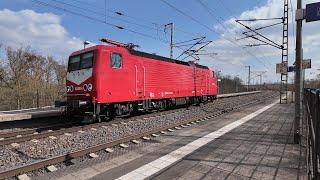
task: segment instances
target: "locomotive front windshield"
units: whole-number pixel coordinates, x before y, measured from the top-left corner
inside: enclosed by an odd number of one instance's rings
[[[74,56],[71,56],[69,60],[68,69],[69,73],[71,71],[74,71],[82,69],[87,69],[92,67],[93,63],[93,52],[90,52],[86,53]]]

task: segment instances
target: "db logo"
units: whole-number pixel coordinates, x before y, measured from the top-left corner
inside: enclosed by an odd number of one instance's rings
[[[75,87],[76,92],[77,91],[79,91],[83,90],[83,87]]]

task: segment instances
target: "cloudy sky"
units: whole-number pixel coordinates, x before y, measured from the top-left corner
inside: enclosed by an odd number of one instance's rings
[[[0,5],[0,43],[15,47],[30,45],[35,50],[44,55],[51,55],[64,62],[71,52],[82,48],[82,41],[87,40],[95,44],[99,44],[98,38],[105,37],[123,42],[130,42],[140,45],[140,50],[165,56],[169,56],[169,32],[164,30],[164,25],[171,22],[175,23],[174,42],[179,42],[198,37],[205,36],[213,42],[205,49],[205,53],[218,53],[214,56],[212,55],[201,56],[200,63],[212,67],[226,75],[238,76],[246,81],[247,71],[245,66],[251,65],[253,72],[266,71],[263,81],[278,81],[280,77],[275,74],[275,64],[281,62],[281,51],[273,47],[264,46],[248,48],[244,48],[246,44],[255,44],[255,40],[247,40],[237,41],[236,39],[243,37],[241,33],[246,30],[236,23],[234,19],[271,18],[283,17],[283,0],[241,0],[237,1],[231,0],[152,0],[140,0],[136,1],[128,0],[26,0],[1,0]],[[313,68],[305,73],[308,78],[313,78],[320,67],[320,53],[318,53],[320,36],[320,22],[303,23],[303,38],[304,58],[313,58]],[[289,64],[293,64],[295,47],[293,35],[295,31],[291,12],[295,12],[296,0],[292,0],[290,4],[289,16],[289,53]],[[260,32],[277,43],[281,44],[282,26],[278,25]],[[251,27],[256,28],[278,22],[279,21],[262,21],[250,23]],[[174,58],[181,54],[181,49],[174,49]],[[314,0],[304,0],[304,4],[314,2]],[[252,82],[259,81],[255,77]],[[115,26],[120,26],[125,29],[120,29]],[[115,14],[119,11],[123,15]]]

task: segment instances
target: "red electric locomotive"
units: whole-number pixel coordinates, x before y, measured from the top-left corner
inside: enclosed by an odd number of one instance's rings
[[[79,117],[89,120],[95,120],[99,121],[116,116],[130,115],[134,112],[156,110],[163,110],[169,107],[181,105],[188,105],[216,99],[217,89],[215,73],[207,67],[191,62],[186,62],[134,50],[132,44],[124,44],[105,39],[100,40],[110,45],[98,45],[91,47],[72,53],[69,59],[67,75],[67,114],[73,117]]]

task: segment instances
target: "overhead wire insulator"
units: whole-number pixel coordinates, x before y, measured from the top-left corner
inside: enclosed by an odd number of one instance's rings
[[[126,28],[120,26],[117,26],[115,27],[122,30]]]
[[[123,13],[119,12],[116,11],[115,14],[120,15],[120,16],[125,15]]]

